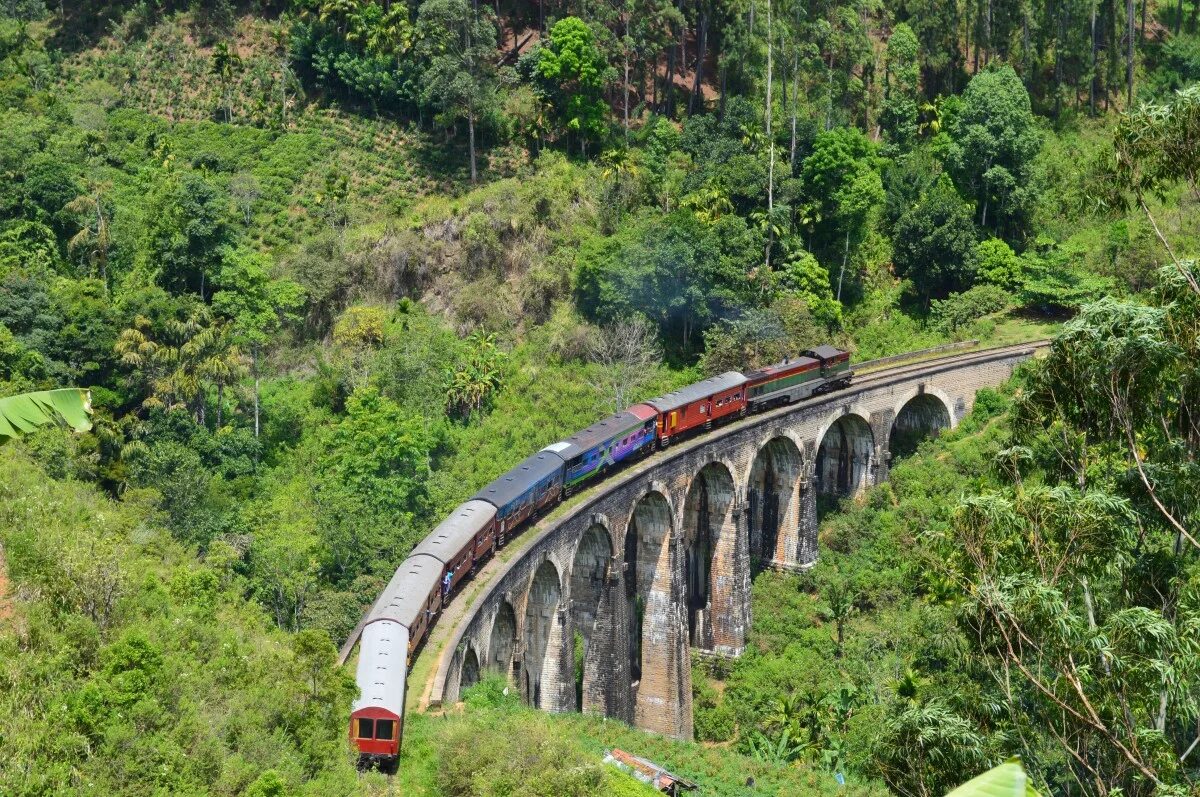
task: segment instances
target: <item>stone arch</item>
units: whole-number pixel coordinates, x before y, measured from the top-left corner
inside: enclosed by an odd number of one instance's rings
[[[513,656],[517,634],[516,614],[510,601],[502,600],[493,620],[489,641],[487,660],[488,668],[502,675],[506,678],[511,674]]]
[[[756,574],[773,561],[786,562],[795,558],[787,553],[798,533],[800,518],[800,482],[803,471],[803,456],[795,441],[789,436],[780,434],[771,438],[759,448],[750,470],[747,488],[749,531],[749,552],[751,573]]]
[[[461,669],[459,690],[460,694],[478,682],[480,678],[480,669],[478,656],[472,646],[468,646],[463,658]]]
[[[561,639],[554,640],[554,636],[561,636],[558,614],[562,596],[561,583],[558,570],[552,561],[545,559],[538,567],[531,581],[527,597],[523,633],[522,677],[521,682],[522,695],[529,704],[541,708],[550,708],[543,687],[543,678],[547,659],[556,658],[555,642],[562,643]]]
[[[612,541],[608,530],[601,522],[594,522],[587,528],[577,544],[570,574],[570,602],[571,624],[577,638],[571,640],[576,670],[574,677],[576,696],[575,707],[583,709],[584,672],[599,606],[612,555]]]
[[[693,479],[687,493],[683,507],[684,577],[690,646],[710,650],[714,649],[714,637],[725,635],[716,633],[718,626],[723,632],[730,623],[732,606],[730,593],[735,572],[735,556],[737,528],[734,517],[735,483],[729,467],[722,462],[710,462],[702,467]]]
[[[922,388],[897,407],[889,434],[888,449],[893,459],[905,457],[913,454],[921,441],[937,436],[942,430],[953,426],[953,415],[949,401],[934,392],[926,392]]]
[[[874,434],[869,423],[862,414],[846,412],[831,423],[822,434],[817,452],[815,467],[815,475],[818,491],[825,494],[848,496],[856,495],[870,484],[875,448]]]

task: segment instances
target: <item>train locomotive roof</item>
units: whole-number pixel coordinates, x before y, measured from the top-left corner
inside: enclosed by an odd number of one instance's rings
[[[661,412],[671,411],[695,401],[745,384],[747,380],[745,376],[739,372],[729,371],[644,402]]]
[[[482,531],[493,521],[496,515],[496,508],[487,502],[473,499],[466,502],[458,507],[415,547],[412,555],[423,554],[431,556],[446,564],[453,560]]]
[[[830,345],[819,345],[803,353],[809,354],[822,360],[832,359],[842,355],[847,355],[847,352]]]
[[[424,610],[429,596],[439,583],[443,572],[443,563],[428,554],[414,554],[404,561],[397,569],[370,613],[364,631],[377,621],[390,620],[410,628]]]
[[[806,366],[818,366],[820,361],[810,357],[800,356],[744,373],[748,380],[752,382],[765,378],[769,378],[780,373],[786,373],[804,368]]]
[[[555,453],[565,461],[569,461],[575,457],[627,430],[640,426],[645,421],[628,410],[610,416],[576,433],[565,440],[547,447],[543,450]]]
[[[390,620],[382,620],[367,626],[362,633],[356,675],[356,681],[360,690],[359,697],[352,703],[352,713],[367,708],[379,708],[392,712],[398,717],[403,716],[408,641],[409,637],[408,628],[398,622]]]
[[[563,468],[564,460],[552,451],[542,450],[528,457],[515,467],[492,482],[476,493],[472,500],[486,501],[498,509],[502,509],[527,492],[536,484]]]

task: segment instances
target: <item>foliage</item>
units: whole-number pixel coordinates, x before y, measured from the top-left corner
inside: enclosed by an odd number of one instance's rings
[[[87,417],[91,412],[90,395],[85,391],[70,388],[21,394],[0,398],[0,444],[28,433],[39,427],[61,421],[80,432],[91,429],[91,422]]]
[[[898,218],[893,227],[893,259],[897,274],[911,283],[913,291],[927,304],[933,298],[942,297],[951,292],[968,288],[972,275],[972,254],[977,240],[969,209],[946,180],[939,180],[918,201]]]
[[[1085,486],[1124,498],[1149,536],[1172,517],[1192,534],[1190,413],[1190,259],[1195,249],[1195,92],[1167,93],[1194,77],[1193,38],[1171,4],[1149,5],[1146,36],[1129,36],[1120,4],[1073,5],[841,0],[803,7],[633,0],[620,6],[306,0],[266,6],[179,2],[0,5],[0,387],[5,395],[80,384],[96,404],[92,433],[33,432],[5,451],[73,497],[89,482],[123,501],[67,498],[45,549],[23,537],[28,515],[1,528],[18,597],[1,704],[16,724],[0,754],[10,791],[282,793],[350,791],[342,716],[352,695],[328,677],[326,635],[341,640],[413,545],[452,507],[526,455],[630,403],[721,371],[777,361],[829,341],[865,359],[969,337],[1020,341],[1076,316],[1067,338],[1086,360],[1056,355],[1053,402],[1040,382],[1022,417],[1062,411],[1051,431],[1082,427]],[[835,792],[823,769],[911,784],[886,763],[913,760],[923,789],[1014,752],[1017,738],[1039,784],[1071,768],[1038,694],[1017,694],[1017,720],[984,674],[996,664],[963,633],[950,561],[917,531],[953,537],[959,493],[1017,494],[991,461],[1031,482],[1077,483],[1044,428],[1001,442],[996,399],[982,393],[964,427],[983,430],[978,444],[943,436],[951,462],[916,455],[894,464],[892,486],[824,522],[823,567],[799,580],[759,576],[752,650],[730,669],[726,691],[698,683],[696,726],[705,736],[798,765],[783,767],[563,719],[593,761],[616,739],[697,775],[707,793],[742,793],[747,772],[778,791]],[[1172,685],[1160,730],[1143,662],[1113,642],[1116,687],[1149,702],[1131,710],[1145,758],[1179,758],[1185,687]],[[1156,608],[1185,578],[1161,545],[1144,544],[1121,576],[1148,589],[1129,598],[1091,575],[1100,627],[1126,608]],[[1117,412],[1095,402],[1076,415],[1070,380],[1108,397],[1104,356],[1151,361],[1162,378],[1120,371],[1140,392]],[[42,485],[15,475],[5,496],[12,511],[50,512]],[[963,747],[932,753],[936,717]],[[1156,343],[1146,351],[1121,351],[1125,329]],[[1122,640],[1157,626],[1125,613]],[[1146,106],[1134,109],[1122,72],[1128,63]],[[1112,752],[1083,728],[1098,761]],[[1169,672],[1185,673],[1177,643]],[[1175,274],[1158,277],[1165,250]]]
[[[542,95],[556,110],[562,128],[578,140],[582,151],[586,153],[588,141],[601,137],[605,131],[605,104],[601,96],[612,71],[594,40],[594,34],[585,22],[577,17],[567,16],[555,23],[550,30],[547,42],[537,50],[534,59],[534,68]]]
[[[5,689],[0,700],[0,724],[6,743],[0,747],[0,790],[7,794],[84,793],[96,787],[114,793],[148,793],[158,789],[201,794],[240,791],[268,781],[267,771],[291,793],[316,794],[354,789],[356,775],[342,748],[351,681],[332,665],[333,645],[325,635],[293,638],[271,628],[259,608],[241,597],[241,577],[228,565],[200,562],[169,538],[145,499],[131,493],[119,503],[76,481],[54,481],[15,446],[5,446],[1,459],[0,535],[9,575],[23,597],[4,606],[12,614],[0,630]]]
[[[1003,289],[990,284],[977,285],[962,293],[952,294],[945,300],[934,300],[932,304],[931,316],[936,324],[953,334],[961,330],[980,318],[1007,309],[1011,304],[1011,298]]]
[[[1037,187],[1032,167],[1041,145],[1041,136],[1032,113],[1028,93],[1012,67],[1003,66],[981,72],[967,85],[950,133],[951,143],[948,152],[948,164],[963,192],[974,199],[981,226],[996,231],[1009,240],[1020,240],[1027,231],[1028,209],[1036,199]]]

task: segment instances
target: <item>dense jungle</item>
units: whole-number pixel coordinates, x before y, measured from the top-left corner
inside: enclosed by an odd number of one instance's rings
[[[90,390],[93,428],[82,435],[53,425],[0,446],[0,793],[7,795],[651,795],[599,761],[614,744],[655,760],[700,784],[701,793],[933,797],[1017,754],[1041,794],[1184,797],[1200,783],[1200,268],[1200,0],[249,0],[0,1],[0,398],[66,386]],[[694,661],[695,741],[667,741],[589,716],[544,716],[487,679],[446,715],[411,717],[399,774],[358,773],[346,735],[354,675],[335,666],[336,649],[409,551],[450,509],[528,454],[632,402],[731,368],[762,366],[823,342],[847,347],[859,361],[962,340],[991,345],[1048,338],[1054,343],[1001,390],[983,392],[965,422],[893,463],[890,482],[822,510],[820,563],[806,574],[761,573],[753,584],[753,625],[743,658]]]

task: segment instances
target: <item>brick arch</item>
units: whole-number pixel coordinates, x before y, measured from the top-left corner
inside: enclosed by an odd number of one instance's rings
[[[901,398],[894,405],[892,415],[893,420],[898,417],[905,406],[914,399],[922,395],[927,395],[935,397],[939,400],[945,409],[950,422],[950,429],[958,426],[958,420],[955,416],[954,409],[955,403],[944,390],[930,384],[924,383],[901,394]]]
[[[903,457],[912,453],[922,440],[937,436],[943,429],[952,428],[956,425],[952,403],[943,391],[921,385],[918,389],[907,392],[905,399],[896,405],[888,430],[887,445],[892,457]]]
[[[817,490],[822,493],[844,495],[856,495],[872,483],[872,476],[876,447],[875,435],[870,422],[870,414],[860,406],[843,407],[840,411],[832,415],[823,426],[818,436],[814,472]]]

